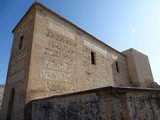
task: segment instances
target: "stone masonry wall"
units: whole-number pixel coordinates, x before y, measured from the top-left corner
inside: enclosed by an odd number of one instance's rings
[[[33,32],[34,20],[34,16],[35,15],[31,14],[25,18],[22,22],[20,26],[14,31],[14,36],[12,48],[9,65],[8,70],[6,83],[5,88],[3,101],[2,106],[1,120],[5,120],[7,117],[8,112],[11,108],[12,110],[11,117],[12,116],[11,120],[22,120],[23,118],[23,113],[24,107],[26,100],[26,93],[27,89],[28,75],[30,60],[31,48]],[[11,107],[10,103],[9,103],[11,96],[11,91],[14,90],[15,90],[14,98],[13,103],[13,110]],[[19,47],[20,40],[23,35],[23,42],[22,47],[20,50]]]
[[[151,87],[152,83],[154,82],[151,69],[149,62],[149,60],[147,56],[142,53],[139,52],[133,49],[129,49],[123,52],[123,55],[124,53],[127,57],[127,59],[128,67],[129,75],[133,84],[138,87]]]
[[[125,56],[109,47],[95,38],[83,32],[76,27],[55,15],[55,14],[49,12],[43,8],[37,6],[37,10],[35,24],[35,29],[33,41],[32,53],[29,78],[29,90],[28,97],[31,99],[36,99],[58,94],[63,94],[78,91],[107,86],[130,85],[128,74],[127,65]],[[95,65],[91,63],[91,52],[95,52]],[[120,72],[116,72],[115,63],[118,60]]]
[[[80,120],[159,120],[160,118],[160,99],[159,90],[148,89],[146,90],[139,89],[117,88],[113,88],[107,87],[109,88],[104,88],[93,90],[86,91],[78,93],[71,94],[59,96],[55,96],[48,98],[37,100],[31,102],[26,106],[25,113],[25,120],[28,120],[28,118],[31,120],[39,120],[37,119],[46,120]],[[31,112],[26,112],[29,111]]]
[[[0,112],[1,110],[2,101],[3,97],[4,89],[5,86],[4,85],[0,85]]]
[[[108,86],[132,86],[129,75],[128,71],[127,58],[126,56],[110,47],[76,26],[53,12],[48,9],[42,5],[38,3],[34,3],[25,15],[20,21],[13,31],[14,33],[14,38],[10,60],[8,69],[7,78],[2,106],[2,110],[0,114],[0,119],[5,120],[5,119],[18,120],[23,120],[23,113],[25,104],[32,100],[48,97],[54,95],[58,95],[65,94]],[[100,112],[102,106],[98,106],[101,104],[103,95],[92,93],[94,94],[85,96],[81,99],[82,95],[77,98],[77,96],[72,100],[76,102],[71,108],[76,104],[83,104],[77,109],[81,110],[81,108],[86,111],[81,114],[88,114],[82,119],[101,119],[101,116],[105,118],[103,113]],[[123,112],[125,113],[122,107],[130,105],[123,104],[119,104],[120,110],[117,111],[117,115],[121,117]],[[122,103],[121,99],[113,99],[113,102],[118,103]],[[117,97],[116,94],[104,99],[108,100],[112,100],[112,97]],[[23,40],[22,49],[19,49],[21,37]],[[126,101],[128,100],[128,96],[124,94],[120,94],[122,98],[126,97]],[[69,110],[67,114],[67,119],[72,115]],[[113,114],[116,112],[114,110],[113,113],[107,112],[108,116]],[[68,98],[68,107],[71,100],[73,99]],[[133,116],[129,112],[127,117]],[[147,72],[140,77],[144,78]],[[62,108],[62,114],[66,114]],[[139,73],[143,73],[141,68]],[[88,106],[88,108],[84,108],[82,106]],[[11,98],[11,93],[15,93],[13,95]],[[70,118],[73,119],[76,117],[74,116]],[[144,62],[148,64],[148,60]],[[156,99],[154,95],[152,99]],[[68,109],[64,104],[65,108],[63,109]],[[90,113],[87,113],[88,109],[89,109]],[[137,60],[140,55],[137,55]],[[37,108],[42,107],[37,105]],[[146,104],[148,104],[147,97]],[[59,105],[58,101],[55,103]],[[8,113],[9,118],[6,117]],[[148,79],[150,76],[144,79]],[[131,104],[130,107],[134,107]],[[34,108],[33,111],[37,111]],[[94,111],[90,110],[94,108]],[[141,66],[144,67],[145,65]]]

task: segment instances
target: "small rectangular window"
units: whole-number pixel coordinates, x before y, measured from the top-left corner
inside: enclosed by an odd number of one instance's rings
[[[95,54],[92,50],[91,52],[91,63],[95,65],[96,63]]]
[[[120,73],[119,64],[120,63],[116,62],[116,70],[119,74]]]
[[[19,41],[19,45],[18,50],[22,49],[23,43],[23,37],[22,35]]]

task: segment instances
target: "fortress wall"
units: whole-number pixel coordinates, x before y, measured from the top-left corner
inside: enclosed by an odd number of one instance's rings
[[[55,14],[48,12],[47,10],[37,6],[36,12],[37,11],[36,15],[35,24],[34,36],[33,41],[29,80],[30,82],[29,86],[31,97],[31,99],[36,99],[53,95],[69,93],[84,90],[101,87],[108,86],[113,86],[124,85],[128,86],[130,85],[129,81],[127,65],[125,56],[91,36],[81,30],[65,20],[61,19],[60,17]],[[95,64],[92,64],[91,53],[92,51],[94,55]],[[119,68],[119,74],[116,70],[116,61],[118,62]]]
[[[1,114],[2,114],[0,119],[2,120],[7,118],[8,120],[12,115],[12,120],[22,120],[23,118],[23,113],[24,107],[26,100],[26,96],[28,77],[29,67],[30,61],[32,38],[33,34],[34,20],[34,16],[33,14],[29,14],[31,15],[25,17],[14,32],[14,37],[13,41],[11,54],[9,64],[8,70],[7,77],[4,94],[2,105],[2,109]],[[23,47],[19,48],[21,39],[23,39],[22,46]],[[12,92],[14,93],[12,96]]]
[[[32,100],[49,97],[49,96],[66,94],[98,88],[109,86],[124,86],[131,87],[134,85],[137,87],[148,87],[150,81],[154,83],[149,64],[148,57],[134,50],[129,50],[122,53],[117,51],[68,21],[45,7],[38,3],[34,3],[18,24],[13,31],[14,37],[10,59],[8,70],[6,83],[0,118],[1,119],[23,120],[24,105]],[[80,96],[75,93],[74,98],[66,96],[64,99],[68,102],[64,104],[63,99],[51,98],[51,109],[54,109],[53,102],[59,111],[55,111],[56,119],[62,115],[60,114],[65,114],[65,117],[70,118],[74,113],[73,119],[77,116],[81,118],[88,119],[92,118],[93,120],[103,118],[107,119],[114,118],[115,114],[118,118],[122,118],[128,119],[136,117],[137,119],[141,119],[141,115],[136,112],[144,109],[143,108],[148,108],[149,116],[147,116],[145,111],[143,115],[153,118],[159,118],[159,116],[155,115],[156,111],[159,107],[159,99],[158,95],[152,95],[149,93],[143,93],[139,92],[131,94],[127,92],[118,92],[100,91],[103,93],[95,92]],[[34,120],[41,112],[43,117],[49,117],[43,114],[45,107],[40,108],[42,103],[41,99],[39,102],[33,102],[33,109],[29,108],[27,109],[32,110],[35,115]],[[64,111],[72,108],[76,110],[77,106],[79,111],[75,113]],[[76,115],[82,110],[85,116]],[[143,104],[138,102],[143,100],[147,102]],[[44,105],[48,103],[46,98]],[[62,104],[63,108],[58,108]],[[109,107],[112,110],[105,109]],[[143,105],[142,109],[138,107]],[[109,103],[110,101],[114,104],[113,105]],[[52,100],[56,100],[55,104]],[[137,103],[133,103],[135,99]],[[72,105],[72,101],[76,102]],[[118,105],[119,109],[115,109]],[[48,112],[48,108],[44,111]],[[29,117],[32,117],[31,112]],[[59,103],[60,100],[63,103]],[[106,108],[102,107],[106,105]],[[157,106],[154,109],[153,106]]]
[[[107,88],[103,88],[92,90],[86,91],[78,93],[69,94],[67,95],[55,96],[48,98],[37,100],[35,100],[27,104],[25,111],[26,120],[30,117],[30,120],[44,119],[51,120],[76,120],[74,119],[81,120],[85,120],[83,119],[92,120],[146,120],[159,120],[160,118],[160,99],[159,90],[147,89],[135,89],[123,88],[119,88],[105,87]],[[31,111],[29,112],[27,114],[27,111]]]

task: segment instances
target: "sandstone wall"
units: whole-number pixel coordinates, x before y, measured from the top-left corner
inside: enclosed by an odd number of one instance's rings
[[[11,54],[9,64],[8,70],[6,83],[5,88],[3,101],[2,108],[2,114],[0,119],[6,119],[9,115],[11,111],[12,120],[21,120],[23,119],[23,115],[24,107],[26,100],[26,95],[28,78],[30,59],[31,53],[33,32],[34,22],[34,16],[33,14],[29,14],[31,15],[25,17],[19,24],[13,32],[14,32],[14,37],[13,41]],[[9,100],[11,99],[11,91],[14,91],[15,90],[14,98],[13,100]],[[23,40],[22,48],[20,50],[19,47],[20,43],[20,39],[24,39]],[[11,101],[13,101],[13,107],[11,108],[12,104],[11,106]]]
[[[58,94],[62,94],[89,89],[106,86],[130,85],[127,68],[126,57],[120,53],[108,46],[98,40],[82,30],[76,27],[72,24],[62,18],[51,12],[39,6],[38,5],[36,15],[35,24],[35,28],[33,42],[30,70],[29,77],[29,90],[28,97],[31,99],[36,99],[49,96]],[[94,52],[95,64],[91,64],[91,52]],[[120,72],[116,72],[116,60],[118,63]]]
[[[130,49],[123,52],[123,54],[125,54],[127,56],[127,60],[129,73],[130,78],[133,84],[135,84],[135,86],[142,87],[151,87],[151,84],[154,82],[151,69],[150,66],[148,57],[142,53],[139,52],[133,49]]]
[[[8,71],[7,75],[6,88],[4,94],[2,109],[3,119],[5,119],[7,115],[9,110],[12,115],[12,120],[19,120],[23,119],[23,109],[25,104],[31,100],[50,96],[58,94],[62,94],[85,90],[100,87],[106,86],[129,85],[129,80],[127,68],[126,57],[120,53],[110,47],[106,45],[87,33],[66,20],[57,15],[49,10],[43,6],[35,2],[26,14],[20,21],[13,31],[14,33],[14,37]],[[9,106],[10,101],[11,91],[15,91],[13,99],[13,110]],[[119,65],[120,72],[116,72],[115,61],[118,61]],[[95,64],[92,64],[91,56],[91,52],[95,53],[94,54]],[[24,38],[23,39],[22,49],[19,49],[20,43],[20,38]]]
[[[47,120],[81,120],[159,120],[160,118],[160,99],[159,90],[147,89],[139,89],[119,88],[115,88],[107,87],[109,88],[104,88],[77,93],[59,96],[55,96],[48,98],[37,100],[31,102],[26,106],[25,113],[25,120],[36,120],[40,119]]]
[[[117,51],[105,44],[86,32],[48,9],[39,3],[35,3],[20,21],[13,31],[14,33],[14,37],[11,55],[9,65],[7,76],[6,86],[3,99],[2,112],[0,116],[2,120],[6,119],[7,114],[10,113],[12,117],[11,120],[23,120],[23,115],[24,105],[31,100],[57,95],[70,93],[80,91],[108,86],[132,86],[130,79],[131,77],[128,72],[127,57],[121,53]],[[136,54],[136,66],[141,66],[139,70],[133,72],[139,72],[137,79],[141,73],[140,78],[144,78],[147,72],[143,75],[143,68],[145,68],[145,65],[138,64],[139,60],[142,61],[148,62],[145,58],[139,59],[139,54]],[[87,107],[88,102],[93,100],[88,96],[84,101],[78,102],[83,105]],[[94,105],[93,109],[98,111],[99,107],[98,108],[99,101],[97,101]],[[93,102],[101,99],[97,96],[94,92],[93,97],[96,99]],[[19,49],[21,37],[23,40],[22,48]],[[14,94],[11,98],[12,90]],[[152,78],[150,76],[144,79]],[[90,119],[85,117],[84,117],[84,119]],[[81,99],[80,97],[75,99]],[[12,106],[13,101],[13,108]]]
[[[0,85],[0,112],[1,110],[2,101],[3,97],[4,89],[5,86],[4,85]]]

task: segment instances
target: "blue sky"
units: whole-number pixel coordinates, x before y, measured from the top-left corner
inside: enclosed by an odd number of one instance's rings
[[[160,57],[159,51],[160,47],[160,0],[36,0],[46,6],[57,13],[75,24],[112,47],[120,51],[123,51],[130,48],[134,48],[149,56],[150,63],[151,67],[154,78],[154,80],[160,84],[160,73],[159,75]],[[5,83],[8,66],[9,59],[13,38],[13,34],[11,32],[18,22],[26,12],[31,5],[35,0],[0,0],[0,85]]]

